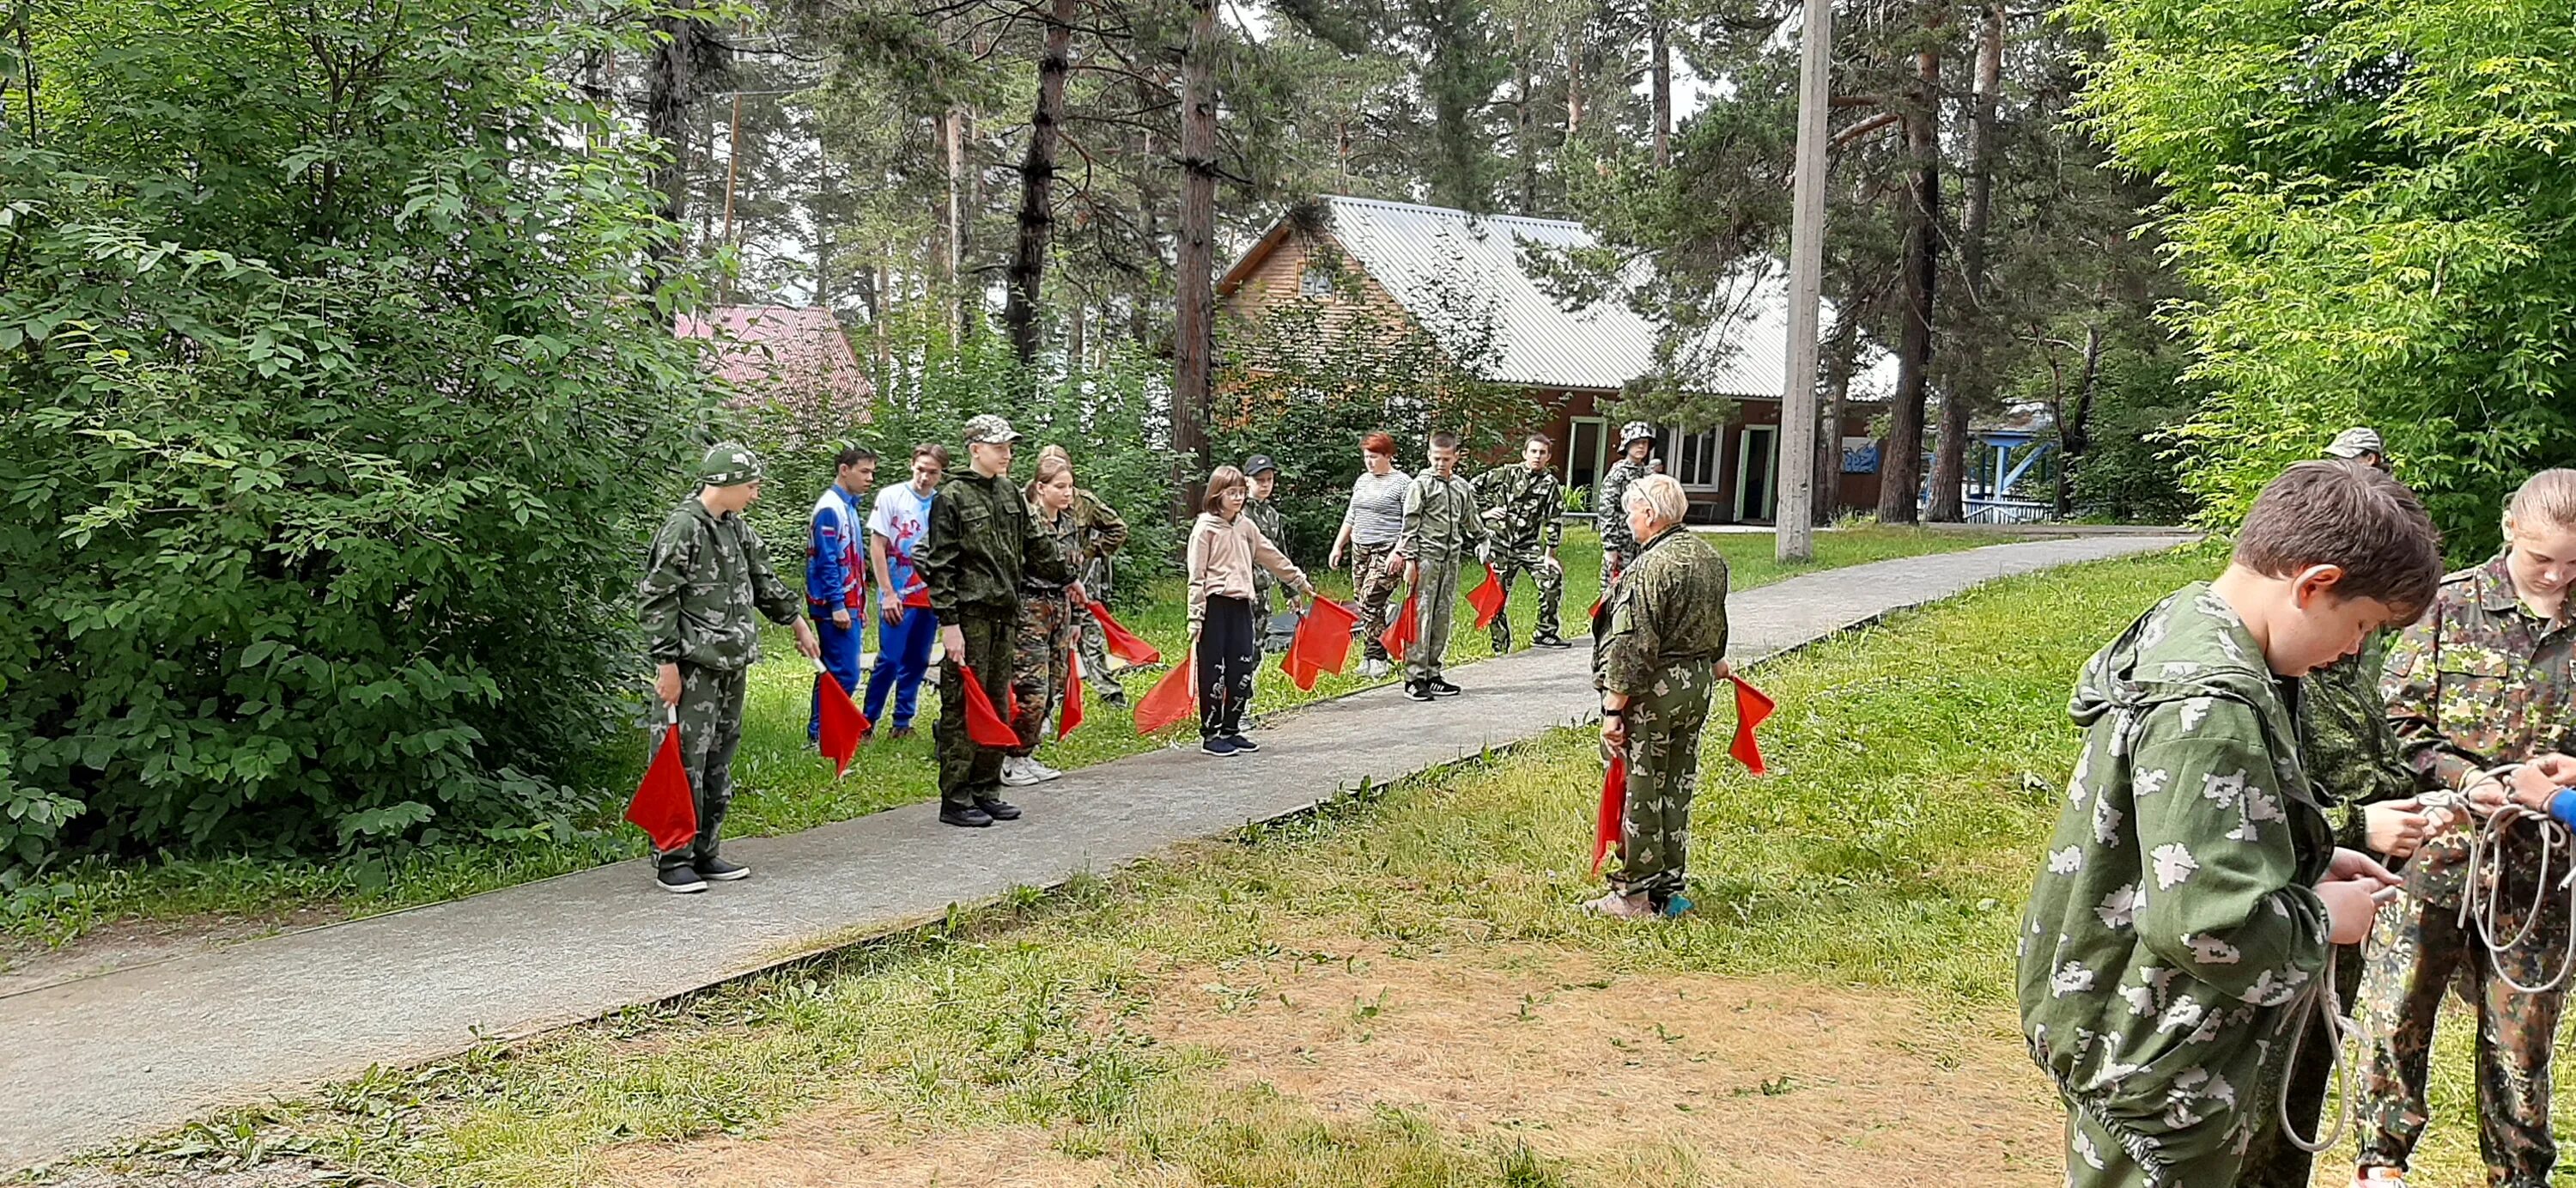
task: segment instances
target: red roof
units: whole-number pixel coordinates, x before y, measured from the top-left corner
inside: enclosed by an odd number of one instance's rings
[[[720,306],[699,315],[681,314],[674,331],[682,337],[716,338],[715,372],[742,389],[746,399],[824,400],[835,406],[852,406],[859,420],[866,420],[865,404],[872,395],[872,387],[831,310],[822,307]]]

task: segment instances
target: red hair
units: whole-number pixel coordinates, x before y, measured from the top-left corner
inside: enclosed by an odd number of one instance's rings
[[[1392,456],[1398,451],[1395,439],[1384,431],[1373,431],[1363,436],[1360,443],[1365,451],[1381,455]]]

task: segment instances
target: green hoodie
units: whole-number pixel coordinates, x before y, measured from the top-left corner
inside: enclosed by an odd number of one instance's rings
[[[2334,853],[2331,828],[2313,797],[2296,746],[2293,710],[2240,617],[2204,583],[2185,587],[2156,606],[2088,662],[2069,707],[2087,737],[2024,919],[2019,951],[2019,1001],[2031,1054],[2065,1094],[2160,1182],[2231,1158],[2275,1118],[2288,1034],[2327,957],[2327,917],[2312,884],[2324,875]]]

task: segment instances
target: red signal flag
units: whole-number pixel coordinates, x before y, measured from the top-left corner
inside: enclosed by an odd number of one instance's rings
[[[669,852],[691,844],[698,830],[694,796],[681,754],[680,733],[676,717],[676,707],[669,707],[669,720],[662,741],[625,814],[625,819],[644,829],[658,852]]]

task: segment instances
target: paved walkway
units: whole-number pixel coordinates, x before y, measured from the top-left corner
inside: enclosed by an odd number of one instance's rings
[[[1384,687],[1285,714],[1264,732],[1264,753],[1220,762],[1183,749],[1144,754],[1074,773],[1022,796],[1026,820],[977,832],[944,828],[920,805],[785,836],[738,841],[726,853],[759,868],[756,878],[683,899],[655,892],[639,860],[455,901],[188,955],[0,998],[0,1169],[15,1169],[93,1145],[173,1126],[212,1107],[257,1100],[365,1070],[452,1055],[482,1038],[522,1036],[690,991],[799,956],[938,916],[952,903],[981,901],[1019,885],[1051,886],[1080,871],[1105,871],[1181,842],[1297,812],[1367,781],[1390,780],[1592,717],[1586,650],[1520,653],[1458,670],[1467,695],[1419,707]],[[1734,659],[1747,662],[2000,576],[2171,546],[2171,537],[2100,537],[2010,544],[1827,571],[1740,593],[1731,600]]]

